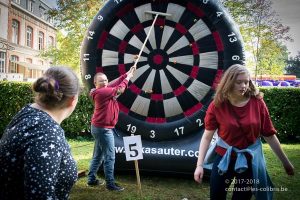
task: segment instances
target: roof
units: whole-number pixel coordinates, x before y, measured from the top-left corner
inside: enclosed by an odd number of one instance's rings
[[[45,3],[51,8],[57,8],[57,0],[40,0]]]

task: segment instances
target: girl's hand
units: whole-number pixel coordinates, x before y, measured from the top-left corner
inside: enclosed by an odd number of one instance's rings
[[[285,170],[288,175],[294,175],[294,166],[289,162],[285,164],[283,164],[283,166]]]
[[[199,183],[202,183],[202,179],[204,174],[204,170],[202,166],[197,166],[194,173],[194,180]]]

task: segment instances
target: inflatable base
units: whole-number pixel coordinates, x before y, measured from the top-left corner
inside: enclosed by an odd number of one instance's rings
[[[194,172],[197,160],[200,140],[204,131],[200,129],[200,131],[194,134],[179,140],[159,142],[151,142],[143,140],[142,142],[143,150],[143,159],[138,161],[140,171],[147,171],[165,173],[188,174],[193,174]],[[123,137],[129,136],[118,130],[115,136],[116,159],[115,170],[118,171],[122,171],[135,170],[133,161],[126,161],[124,145],[123,141]]]

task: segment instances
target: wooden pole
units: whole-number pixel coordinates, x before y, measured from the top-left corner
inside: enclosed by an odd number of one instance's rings
[[[150,28],[147,35],[145,40],[141,48],[136,60],[135,61],[134,66],[136,69],[136,66],[139,60],[143,50],[146,44],[146,42],[147,42],[150,35],[153,27],[156,21],[159,14],[156,14],[156,15]]]
[[[136,160],[134,160],[135,167],[137,180],[138,192],[140,196],[141,198],[142,196],[141,184],[139,170],[138,161]]]

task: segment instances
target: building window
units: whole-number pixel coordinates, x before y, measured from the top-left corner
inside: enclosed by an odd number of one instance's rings
[[[33,0],[27,0],[27,7],[28,11],[33,12]]]
[[[20,4],[20,0],[14,0],[12,1],[18,4]]]
[[[48,41],[48,47],[54,47],[54,38],[51,36],[49,36]]]
[[[18,65],[18,64],[14,62],[17,62],[19,59],[17,56],[13,55],[11,57],[11,61],[13,62],[10,62],[10,73],[17,73]]]
[[[39,9],[40,13],[40,17],[45,20],[46,20],[46,9],[44,7],[40,6]]]
[[[43,70],[42,70],[44,66],[44,61],[40,60],[39,59],[38,64],[41,68],[39,70],[35,70],[35,78],[41,77],[43,74]]]
[[[29,69],[29,74],[28,78],[36,78],[37,76],[37,70],[33,69]],[[32,64],[33,62],[31,58],[26,58],[26,62]]]
[[[12,42],[18,44],[19,38],[19,22],[17,20],[13,20],[12,23]]]
[[[38,44],[39,50],[43,50],[44,48],[44,33],[40,31],[39,33],[39,37]]]
[[[26,44],[28,47],[32,47],[32,46],[33,42],[32,44],[33,38],[33,28],[32,28],[28,26],[26,32]]]
[[[49,17],[49,19],[48,17],[49,23],[54,24],[54,18],[53,17]]]
[[[0,52],[0,73],[5,73],[5,62],[6,58],[5,60],[6,56],[6,53],[4,52]]]

